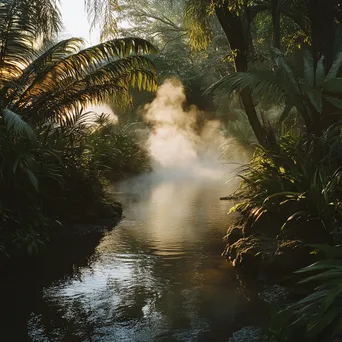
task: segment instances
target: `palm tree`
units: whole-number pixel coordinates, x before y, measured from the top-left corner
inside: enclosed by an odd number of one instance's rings
[[[152,90],[156,87],[155,72],[152,64],[148,58],[141,55],[154,52],[154,47],[144,39],[134,38],[116,39],[87,48],[82,50],[83,39],[73,38],[54,43],[48,40],[59,27],[58,11],[51,1],[11,0],[0,2],[0,104],[2,111],[9,110],[20,115],[30,123],[34,125],[59,117],[79,107],[106,101],[107,97],[114,97],[119,100],[128,100],[130,88],[134,85],[140,89]],[[37,23],[35,15],[48,15],[55,20]],[[44,38],[40,49],[36,48],[40,38]]]
[[[82,143],[88,119],[86,114],[80,114],[80,108],[104,102],[109,98],[119,101],[130,101],[130,88],[153,90],[157,87],[154,67],[146,55],[155,52],[154,47],[145,40],[137,38],[116,39],[83,49],[84,41],[78,38],[67,39],[59,42],[53,42],[61,24],[57,0],[0,0],[0,194],[0,236],[10,234],[9,241],[32,241],[33,245],[40,240],[40,230],[47,222],[47,216],[43,209],[46,198],[52,198],[55,194],[52,182],[62,182],[65,171],[62,162],[64,152],[71,148],[77,149]]]
[[[14,178],[16,171],[23,167],[24,173],[29,175],[33,185],[37,183],[30,168],[33,162],[21,161],[26,158],[21,152],[23,147],[33,144],[41,134],[40,144],[54,127],[64,127],[66,122],[70,125],[75,125],[72,120],[66,121],[72,113],[78,113],[80,107],[105,102],[108,97],[123,101],[130,101],[130,88],[135,86],[139,89],[152,90],[156,88],[155,70],[149,59],[141,54],[151,53],[155,51],[154,47],[146,41],[138,38],[129,38],[112,40],[82,50],[83,40],[74,37],[54,44],[51,40],[60,27],[60,17],[56,2],[52,0],[1,0],[0,6],[0,140],[8,143],[2,146],[8,153],[0,153],[1,170],[7,169]],[[14,156],[9,158],[4,155]]]

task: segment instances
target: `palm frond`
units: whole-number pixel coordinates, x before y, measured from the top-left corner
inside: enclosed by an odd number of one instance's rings
[[[41,52],[33,55],[34,59],[22,72],[21,76],[16,79],[14,86],[11,86],[7,101],[14,104],[32,84],[38,79],[44,76],[48,70],[51,70],[51,67],[65,58],[65,56],[75,53],[80,49],[83,43],[83,40],[78,38],[72,38],[70,39],[63,40],[55,44],[52,42],[46,42],[43,47]]]
[[[31,59],[33,52],[32,44],[35,36],[35,27],[31,22],[26,20],[23,17],[23,13],[18,12],[18,1],[16,0],[5,1],[0,3],[0,81],[3,85],[7,81],[9,81],[16,77],[20,76],[22,69],[28,65]]]
[[[152,91],[156,89],[156,82],[155,71],[152,63],[148,58],[141,56],[134,56],[117,60],[110,63],[106,64],[100,68],[88,73],[88,75],[80,77],[55,77],[49,80],[49,84],[45,83],[44,86],[38,85],[39,88],[33,87],[30,92],[31,96],[27,95],[16,103],[14,107],[23,112],[32,120],[35,116],[39,119],[43,119],[48,117],[63,115],[69,110],[73,109],[78,106],[84,106],[106,102],[109,96],[115,96],[121,92],[124,97],[128,98],[130,88],[134,87],[140,90]]]
[[[212,39],[212,30],[209,13],[210,11],[211,2],[206,0],[187,0],[185,5],[184,14],[184,19],[185,27],[188,29],[189,33],[190,44],[195,51],[206,49],[210,43]]]
[[[85,49],[73,54],[69,52],[79,49],[82,41],[77,39],[62,41],[59,46],[50,49],[40,57],[36,63],[25,70],[15,91],[9,98],[9,107],[16,112],[23,113],[26,117],[38,116],[47,108],[59,108],[59,97],[74,96],[79,92],[83,94],[87,86],[97,86],[97,89],[105,89],[105,83],[109,87],[113,85],[115,90],[122,89],[127,89],[131,86],[150,91],[155,89],[155,69],[148,58],[136,55],[155,51],[154,47],[145,40],[136,38],[126,38],[107,42]],[[127,73],[132,74],[128,86],[123,86],[122,82],[117,81],[123,74],[127,81]],[[112,91],[106,90],[106,96],[96,97],[90,102],[102,101]],[[132,72],[134,69],[141,70],[134,77]],[[53,105],[51,95],[55,98],[56,105]],[[77,102],[77,98],[71,99],[67,102]],[[48,113],[52,115],[56,115],[55,111]],[[62,106],[60,111],[64,110]]]
[[[97,26],[101,26],[101,40],[103,41],[109,38],[113,38],[116,36],[118,27],[117,26],[117,22],[116,15],[120,8],[117,0],[85,0],[85,3],[88,14],[88,18],[91,24],[91,29],[93,29]]]
[[[279,102],[283,101],[285,97],[285,90],[281,80],[275,72],[271,71],[260,71],[257,70],[249,72],[238,72],[224,77],[220,80],[209,87],[206,93],[219,97],[226,96],[227,93],[235,91],[240,91],[247,88],[251,91],[252,95],[259,99],[263,98],[269,101],[275,100]]]
[[[143,39],[135,38],[124,38],[106,42],[80,51],[74,54],[69,55],[67,50],[65,56],[61,56],[55,63],[48,64],[44,70],[37,76],[22,94],[21,99],[24,102],[33,97],[38,96],[52,90],[52,87],[58,87],[59,81],[67,82],[70,80],[82,80],[88,74],[101,67],[118,59],[133,55],[152,53],[156,51],[152,44]],[[20,103],[16,106],[20,107]]]

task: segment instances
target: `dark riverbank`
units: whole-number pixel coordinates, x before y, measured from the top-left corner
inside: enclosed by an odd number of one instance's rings
[[[0,300],[2,304],[0,309],[1,333],[1,338],[6,341],[14,341],[18,342],[33,341],[29,337],[27,323],[30,319],[31,312],[44,306],[42,295],[44,288],[48,287],[55,283],[77,275],[80,268],[87,266],[96,253],[96,248],[103,237],[117,225],[122,217],[122,208],[120,203],[103,207],[102,215],[108,213],[104,216],[96,218],[93,212],[89,215],[85,214],[81,221],[66,224],[51,235],[51,240],[41,252],[37,255],[25,257],[18,255],[10,259],[3,259],[0,266],[0,276],[2,280],[0,287]]]

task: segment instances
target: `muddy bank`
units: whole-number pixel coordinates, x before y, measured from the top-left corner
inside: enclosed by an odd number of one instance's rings
[[[282,229],[282,221],[275,218],[251,226],[249,222],[240,217],[236,221],[236,223],[230,226],[225,237],[226,246],[223,255],[229,259],[236,268],[243,272],[247,273],[255,279],[267,279],[272,282],[273,280],[281,281],[293,275],[293,272],[316,261],[319,256],[311,253],[313,248],[311,246],[314,244],[327,242],[329,238],[325,236],[325,232],[316,227],[305,222],[297,222],[286,229]]]

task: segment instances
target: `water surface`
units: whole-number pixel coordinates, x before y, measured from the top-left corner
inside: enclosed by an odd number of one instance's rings
[[[115,197],[123,203],[125,217],[115,229],[105,235],[97,246],[90,245],[89,250],[82,260],[76,259],[84,247],[82,241],[61,249],[57,262],[44,264],[43,275],[40,268],[31,274],[24,275],[16,273],[14,279],[9,280],[5,301],[6,311],[2,318],[3,336],[13,336],[9,341],[123,341],[127,342],[198,341],[226,341],[234,329],[258,320],[255,310],[257,304],[247,296],[230,264],[220,255],[224,247],[222,239],[231,219],[226,214],[233,203],[218,199],[232,191],[221,178],[165,176],[152,174],[135,178],[114,187]],[[58,265],[70,264],[68,271]]]

